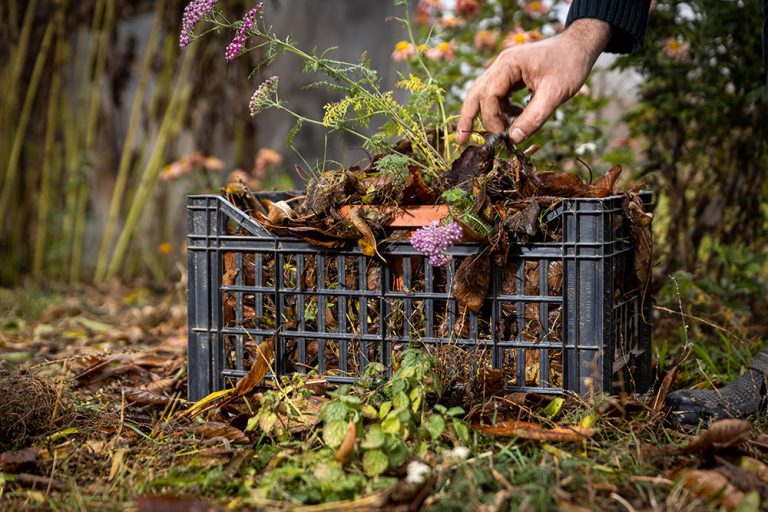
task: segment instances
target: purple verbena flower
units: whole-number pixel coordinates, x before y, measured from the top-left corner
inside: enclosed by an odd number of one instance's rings
[[[180,47],[185,47],[190,43],[196,24],[211,11],[213,7],[219,0],[193,0],[185,7],[182,22],[182,27],[179,38]]]
[[[456,243],[460,241],[463,235],[463,231],[460,225],[454,221],[442,226],[438,221],[432,221],[432,223],[417,230],[411,235],[410,240],[412,246],[417,250],[429,258],[428,263],[433,266],[444,266],[452,257],[445,252]]]
[[[251,116],[255,116],[266,109],[271,106],[272,102],[271,96],[275,95],[277,91],[279,80],[278,76],[272,76],[264,81],[257,87],[252,96],[249,105]]]
[[[235,36],[229,44],[226,50],[225,55],[227,61],[231,61],[238,57],[243,52],[247,38],[247,32],[254,29],[257,17],[263,9],[264,2],[259,2],[256,6],[248,11],[244,17],[242,24],[238,29]]]

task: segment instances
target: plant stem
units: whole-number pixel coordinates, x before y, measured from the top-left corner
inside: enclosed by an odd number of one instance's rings
[[[127,184],[129,171],[134,147],[134,140],[138,127],[144,102],[144,96],[150,76],[151,66],[162,26],[162,21],[166,0],[159,0],[156,4],[153,21],[141,70],[139,81],[133,101],[129,122],[118,167],[118,171],[107,220],[104,229],[100,246],[94,280],[98,283],[103,282],[106,272],[110,249],[114,238],[114,234]]]
[[[178,128],[179,122],[185,116],[191,94],[191,87],[187,80],[195,54],[194,47],[187,47],[172,95],[164,114],[163,119],[156,138],[155,144],[143,170],[140,183],[135,194],[107,271],[107,279],[115,277],[122,266],[125,259],[129,243],[138,225],[142,215],[149,200],[161,168],[161,162],[167,141],[173,134],[173,128]]]
[[[19,167],[22,149],[33,106],[53,36],[56,22],[51,18],[46,28],[39,52],[37,56],[17,127],[6,169],[5,178],[0,195],[0,219],[8,219],[8,212],[14,208],[10,203]]]
[[[110,36],[114,25],[115,9],[115,0],[107,0],[105,15],[97,45],[96,59],[93,77],[86,129],[85,150],[90,157],[91,162],[88,168],[93,170],[93,154],[98,118],[107,52],[110,44]],[[75,210],[75,217],[76,221],[73,235],[72,257],[70,263],[70,282],[77,282],[80,277],[84,232],[89,192],[87,176],[83,176],[80,182]]]
[[[51,192],[51,186],[54,161],[54,145],[56,132],[61,78],[61,70],[63,58],[64,35],[62,22],[63,15],[57,15],[59,27],[54,53],[54,69],[49,91],[49,95],[47,108],[46,125],[43,154],[42,172],[38,205],[38,214],[33,261],[33,275],[38,280],[43,277],[43,267],[46,254],[45,250],[48,233],[49,214],[52,201]],[[63,14],[63,10],[58,12]]]

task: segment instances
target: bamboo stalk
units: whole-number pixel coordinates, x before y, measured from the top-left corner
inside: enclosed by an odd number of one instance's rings
[[[117,176],[113,192],[107,220],[104,229],[100,246],[94,280],[98,283],[103,281],[106,273],[109,254],[114,238],[115,230],[125,193],[133,150],[134,142],[144,102],[144,97],[151,71],[151,67],[160,33],[166,0],[161,0],[157,2],[146,51],[142,65],[139,81],[133,101],[128,127],[119,163]]]
[[[188,80],[191,65],[194,60],[195,47],[189,47],[185,53],[172,95],[164,114],[162,122],[151,153],[143,170],[140,182],[130,207],[125,223],[121,232],[107,272],[107,278],[114,278],[124,263],[129,243],[137,227],[158,178],[167,141],[173,134],[174,129],[178,130],[181,121],[185,116],[191,94],[191,87]]]
[[[0,219],[5,219],[13,207],[10,203],[19,167],[24,138],[30,119],[32,109],[54,33],[55,21],[51,19],[46,28],[39,52],[37,56],[17,127],[6,169],[5,178],[0,194]]]
[[[84,150],[92,155],[97,128],[103,81],[107,52],[109,45],[109,38],[113,28],[115,15],[115,0],[107,0],[105,15],[97,45],[97,49],[86,128],[85,145]],[[70,263],[70,282],[77,282],[80,277],[84,232],[89,192],[88,181],[86,177],[80,181],[75,210],[75,225],[73,233],[72,257]]]
[[[37,210],[38,214],[33,261],[33,276],[38,279],[43,278],[43,266],[46,253],[45,252],[50,208],[52,201],[51,192],[52,172],[55,140],[61,79],[61,69],[63,57],[63,47],[62,40],[65,36],[60,28],[57,37],[54,53],[54,66],[53,75],[50,86],[46,122],[46,128],[43,153],[43,159],[38,206]],[[59,16],[59,27],[64,26],[61,22],[63,16]]]

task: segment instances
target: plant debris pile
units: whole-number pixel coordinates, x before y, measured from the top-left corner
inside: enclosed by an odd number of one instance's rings
[[[26,444],[29,439],[48,433],[55,427],[54,412],[58,401],[56,391],[46,382],[26,372],[0,364],[0,422],[0,450],[8,449]]]
[[[529,154],[511,148],[504,137],[491,134],[483,145],[469,145],[446,172],[430,178],[409,162],[409,145],[398,143],[399,153],[377,154],[367,166],[325,172],[310,179],[305,196],[286,201],[268,201],[252,194],[242,182],[230,183],[225,192],[229,200],[251,215],[258,223],[276,236],[298,238],[320,248],[315,252],[283,254],[279,269],[273,253],[225,251],[223,261],[224,326],[262,331],[251,336],[225,335],[226,368],[248,370],[264,337],[279,328],[286,343],[281,349],[281,366],[287,372],[315,370],[327,375],[354,376],[363,373],[363,361],[384,361],[381,339],[391,340],[396,367],[400,352],[414,342],[433,354],[441,352],[438,343],[450,341],[454,357],[469,359],[471,371],[493,369],[493,355],[483,347],[483,341],[516,340],[520,346],[500,351],[500,386],[562,387],[563,298],[563,264],[561,258],[524,257],[512,248],[517,244],[562,243],[563,216],[554,212],[569,198],[601,198],[616,195],[621,168],[615,166],[604,176],[588,184],[575,174],[539,170]],[[390,226],[393,219],[411,206],[446,205],[451,221],[459,225],[465,242],[477,242],[475,254],[447,258],[444,265],[430,266],[425,257],[414,255],[397,256],[380,249],[386,242],[407,239],[411,231]],[[636,190],[625,192],[622,212],[611,219],[614,236],[631,238],[635,245],[634,260],[625,265],[628,275],[616,278],[614,295],[645,294],[650,273],[651,255],[650,216]],[[488,298],[493,276],[498,275],[499,312]],[[275,293],[242,293],[240,287],[279,290]],[[344,249],[356,240],[365,258]],[[231,234],[248,235],[237,226],[228,226]],[[523,295],[529,297],[524,303],[511,297]],[[459,385],[468,386],[469,375]]]

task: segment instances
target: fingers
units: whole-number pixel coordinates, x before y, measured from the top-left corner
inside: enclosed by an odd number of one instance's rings
[[[525,140],[542,127],[562,101],[558,100],[557,96],[553,94],[549,88],[542,86],[534,95],[531,101],[515,119],[509,129],[510,138],[514,144],[518,144]]]
[[[463,144],[469,140],[473,126],[474,120],[480,110],[480,104],[475,91],[477,90],[474,85],[473,85],[468,92],[467,96],[462,106],[457,124],[457,128],[456,141],[459,145]]]

